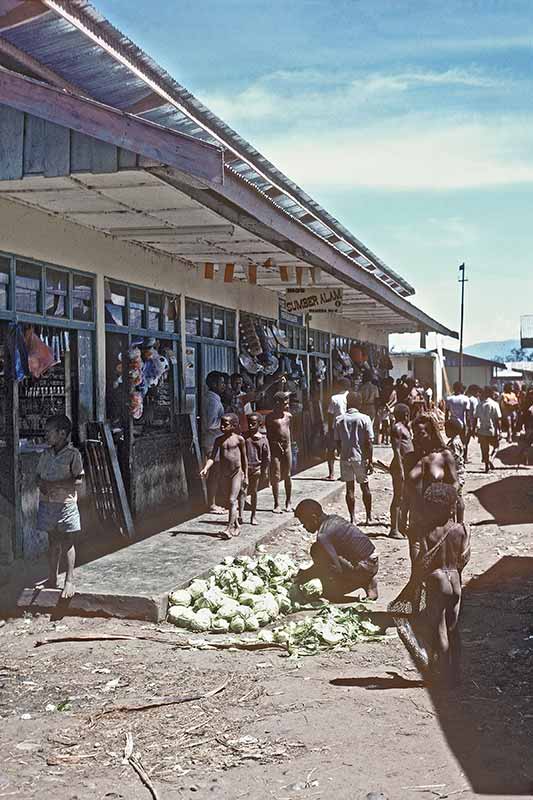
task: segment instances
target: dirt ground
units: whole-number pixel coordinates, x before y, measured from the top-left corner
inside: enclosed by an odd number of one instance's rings
[[[166,625],[81,618],[20,617],[0,626],[0,798],[79,800],[144,800],[154,796],[124,756],[127,733],[133,738],[133,749],[161,800],[184,798],[256,798],[260,800],[364,800],[370,792],[381,792],[389,800],[405,800],[533,797],[533,686],[533,558],[529,557],[533,540],[533,468],[515,468],[516,446],[503,448],[494,473],[487,477],[481,472],[476,445],[468,469],[466,507],[473,534],[472,559],[466,573],[463,614],[464,682],[460,689],[446,693],[426,690],[393,630],[380,642],[360,644],[350,652],[334,652],[293,660],[276,651],[222,652],[175,649],[176,629]],[[400,590],[408,575],[407,542],[386,539],[387,511],[391,496],[389,476],[378,472],[372,480],[376,521],[369,529],[380,552],[380,609]],[[285,532],[267,546],[271,552],[288,551],[304,559],[312,538],[292,521]],[[151,635],[162,641],[65,642],[34,647],[44,637],[89,634]],[[148,710],[102,712],[121,705],[142,704],[164,696],[192,697],[222,687],[214,696]],[[343,499],[328,508],[344,514]],[[377,449],[376,457],[388,462],[387,451]]]

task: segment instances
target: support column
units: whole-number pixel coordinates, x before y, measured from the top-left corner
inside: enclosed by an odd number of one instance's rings
[[[105,284],[103,275],[99,274],[96,277],[96,331],[95,335],[96,343],[95,351],[96,393],[96,419],[101,422],[106,419],[106,345],[105,322]]]

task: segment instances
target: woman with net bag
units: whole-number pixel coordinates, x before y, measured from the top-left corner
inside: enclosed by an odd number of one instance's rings
[[[415,450],[407,476],[406,485],[410,516],[408,532],[411,560],[411,576],[407,585],[389,607],[400,637],[417,667],[428,680],[453,685],[460,681],[460,644],[458,623],[461,601],[461,573],[470,556],[470,535],[465,523],[454,523],[453,518],[457,496],[457,479],[453,455],[446,448],[434,419],[426,414],[421,414],[413,424]]]

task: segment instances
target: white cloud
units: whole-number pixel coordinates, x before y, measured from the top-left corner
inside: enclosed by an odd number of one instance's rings
[[[279,71],[265,75],[243,90],[233,93],[203,92],[201,96],[206,105],[233,125],[253,121],[277,123],[291,121],[295,124],[312,124],[324,116],[337,117],[340,124],[356,112],[369,111],[369,106],[377,105],[382,109],[385,103],[405,102],[402,96],[424,90],[442,91],[456,89],[485,91],[503,88],[509,84],[508,79],[485,74],[477,69],[463,69],[455,68],[441,71],[412,69],[391,73],[372,73],[355,75],[339,72],[318,72],[313,70]]]
[[[368,125],[340,130],[326,128],[323,132],[268,136],[256,143],[271,160],[305,188],[314,187],[343,188],[367,187],[410,190],[420,189],[437,190],[483,187],[533,182],[533,154],[529,144],[533,118],[495,118],[479,120],[442,118],[438,119],[422,115],[389,120],[382,125]]]

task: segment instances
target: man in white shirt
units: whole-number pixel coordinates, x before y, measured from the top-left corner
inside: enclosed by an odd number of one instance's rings
[[[490,469],[494,469],[494,465],[490,458],[490,446],[497,447],[499,440],[501,424],[501,412],[499,404],[493,398],[493,387],[487,386],[483,389],[482,398],[476,409],[475,414],[477,435],[481,450],[482,460],[485,465],[485,472],[488,473]]]
[[[222,403],[221,396],[225,388],[224,376],[219,371],[211,371],[206,378],[206,383],[208,390],[202,398],[202,451],[204,463],[211,457],[215,441],[220,434],[220,421],[224,413],[224,407]],[[207,480],[207,490],[209,513],[224,514],[225,510],[216,505],[216,495],[218,483],[218,461],[210,471]]]
[[[331,398],[327,409],[328,419],[327,453],[328,473],[327,480],[331,481],[335,480],[334,474],[335,456],[335,434],[334,430],[336,419],[347,412],[346,399],[351,386],[350,381],[346,378],[341,378],[337,381],[336,392]]]
[[[470,404],[468,412],[468,421],[467,428],[465,432],[465,446],[464,457],[465,463],[468,463],[468,449],[470,441],[474,433],[476,421],[475,416],[477,407],[480,401],[481,390],[477,385],[473,384],[467,388],[466,394],[469,400]]]
[[[463,431],[467,431],[470,406],[470,400],[464,393],[465,386],[458,381],[453,384],[453,394],[447,397],[446,402],[446,406],[447,418],[452,418],[460,421],[463,427]]]
[[[372,497],[368,482],[368,476],[372,471],[373,444],[374,434],[372,422],[369,416],[361,413],[357,410],[358,396],[355,392],[349,392],[347,396],[347,409],[346,413],[338,417],[335,424],[335,438],[340,454],[340,480],[346,483],[346,501],[351,523],[354,524],[355,504],[355,481],[361,486],[367,524],[371,523]]]

